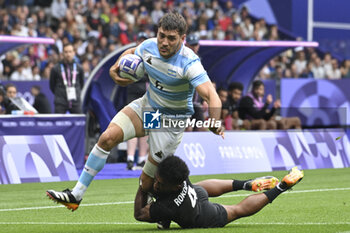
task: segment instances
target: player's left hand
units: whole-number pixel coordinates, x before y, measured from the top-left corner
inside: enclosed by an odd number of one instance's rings
[[[214,133],[214,134],[219,135],[224,139],[224,132],[225,128],[222,126],[218,127],[216,127],[210,128],[208,129]]]

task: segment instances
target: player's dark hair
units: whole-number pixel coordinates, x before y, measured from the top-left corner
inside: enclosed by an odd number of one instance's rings
[[[229,84],[228,91],[232,91],[236,89],[239,89],[237,90],[243,91],[243,85],[239,82],[233,82]]]
[[[17,88],[13,83],[9,83],[5,85],[5,91],[9,90],[8,89],[8,88],[13,87],[17,90]]]
[[[34,85],[31,87],[39,91],[40,92],[41,91],[41,87],[38,85]]]
[[[177,185],[182,184],[182,182],[188,178],[189,174],[189,170],[186,164],[183,160],[176,156],[170,156],[166,158],[158,165],[158,174],[164,181],[165,182],[173,185]]]
[[[72,46],[73,50],[74,49],[74,45],[71,43],[66,43],[63,45],[63,49],[68,46]]]
[[[172,11],[174,12],[169,12],[164,15],[159,21],[158,24],[158,28],[162,28],[163,30],[170,31],[175,30],[180,34],[178,35],[183,35],[186,33],[187,29],[187,24],[184,18],[181,14],[176,11]]]
[[[226,91],[228,90],[224,87],[220,87],[216,89],[216,92],[219,93],[221,91]]]
[[[254,90],[258,89],[261,85],[264,85],[262,81],[261,80],[258,80],[254,81],[252,85],[252,89]]]

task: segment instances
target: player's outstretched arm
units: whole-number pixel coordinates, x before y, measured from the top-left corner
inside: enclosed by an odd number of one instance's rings
[[[142,191],[140,186],[139,188],[136,195],[134,203],[134,215],[135,219],[139,221],[153,222],[155,222],[151,220],[150,211],[150,204],[147,204],[147,196],[148,194]]]
[[[220,119],[222,104],[214,87],[211,82],[212,81],[208,81],[206,82],[201,84],[196,87],[196,90],[201,97],[208,103],[209,109],[209,117],[210,119],[219,121]],[[209,128],[212,132],[218,135],[221,135],[224,139],[224,129],[222,126],[220,127]]]
[[[135,81],[129,80],[131,79],[126,79],[119,76],[119,62],[121,58],[122,57],[127,54],[133,54],[135,53],[136,47],[128,49],[121,54],[115,63],[110,69],[110,75],[114,82],[121,86],[126,86],[134,82]]]

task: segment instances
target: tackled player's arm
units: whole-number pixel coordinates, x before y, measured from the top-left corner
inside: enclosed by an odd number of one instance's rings
[[[196,90],[198,93],[208,104],[209,117],[210,119],[220,121],[220,119],[222,104],[220,99],[214,87],[211,82],[212,81],[208,81],[201,84],[196,87]],[[224,137],[223,127],[216,127],[212,128],[208,128],[214,133],[220,135]]]
[[[150,208],[151,204],[147,204],[147,196],[148,194],[142,191],[140,187],[139,188],[136,195],[134,203],[134,216],[136,220],[141,221],[149,222],[153,222],[150,215]]]
[[[129,79],[123,78],[119,76],[119,62],[122,56],[126,55],[127,54],[134,54],[136,49],[136,47],[132,48],[130,48],[125,51],[120,55],[118,59],[115,63],[110,69],[109,73],[114,82],[121,86],[126,86],[134,82],[135,81],[133,81]]]

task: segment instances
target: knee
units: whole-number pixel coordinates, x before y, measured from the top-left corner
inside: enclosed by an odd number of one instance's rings
[[[243,128],[247,130],[250,130],[251,128],[251,124],[249,120],[244,120],[243,123]]]
[[[280,119],[282,120],[277,121],[277,128],[283,130],[288,129],[287,125],[287,121],[286,123],[285,119]]]
[[[299,117],[295,117],[291,118],[293,119],[293,124],[294,122],[293,127],[296,129],[300,129],[301,127],[301,121]]]
[[[115,146],[122,141],[119,139],[122,138],[122,135],[118,137],[118,136],[112,134],[111,130],[108,130],[108,129],[104,132],[103,132],[98,141],[98,145],[102,148],[108,151],[109,151]]]
[[[233,205],[229,206],[225,206],[226,212],[227,210],[228,220],[229,222],[239,219],[241,216],[243,211],[241,210],[240,206],[236,205]]]
[[[267,129],[271,129],[272,130],[277,129],[277,125],[276,121],[273,121],[271,120],[267,122]]]
[[[267,126],[267,122],[263,119],[258,119],[260,120],[256,120],[256,126],[258,127],[255,127],[259,130],[266,130]]]

